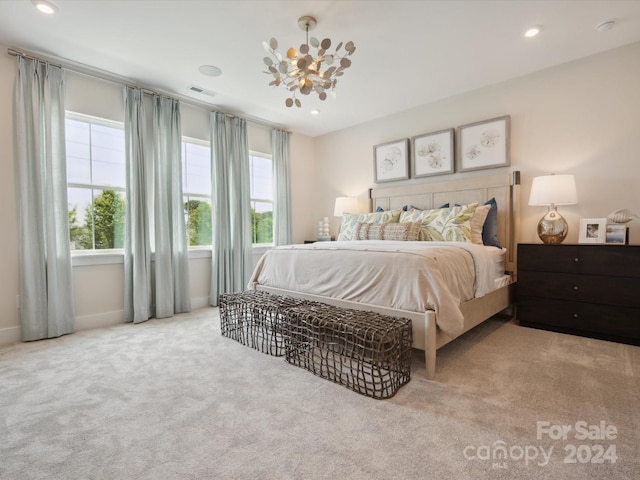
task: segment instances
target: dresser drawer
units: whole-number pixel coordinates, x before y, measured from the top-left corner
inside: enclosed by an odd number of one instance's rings
[[[640,246],[614,245],[554,245],[532,244],[519,244],[518,249],[518,270],[575,273],[585,273],[597,275],[610,275],[632,277],[640,277]]]
[[[529,297],[518,297],[518,308],[517,315],[521,325],[541,328],[568,333],[589,336],[631,344],[640,345],[640,309],[616,307],[609,307],[602,305]]]
[[[640,308],[640,278],[628,277],[618,277],[595,275],[586,275],[566,273],[554,273],[530,271],[519,271],[517,286],[518,295],[532,296],[619,306]]]

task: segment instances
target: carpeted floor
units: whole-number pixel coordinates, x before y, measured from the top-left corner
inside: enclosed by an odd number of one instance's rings
[[[440,350],[436,382],[425,380],[422,356],[415,351],[411,381],[389,400],[372,400],[288,364],[283,359],[259,353],[220,335],[217,309],[206,309],[173,318],[76,333],[62,338],[13,346],[0,350],[0,479],[443,479],[635,479],[640,478],[640,348],[625,345],[529,329],[501,320],[490,320]]]

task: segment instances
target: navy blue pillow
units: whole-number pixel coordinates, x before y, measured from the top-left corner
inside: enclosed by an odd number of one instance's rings
[[[490,199],[484,205],[492,205],[483,226],[482,236],[484,245],[494,246],[500,248],[502,248],[497,235],[497,203],[494,197]]]

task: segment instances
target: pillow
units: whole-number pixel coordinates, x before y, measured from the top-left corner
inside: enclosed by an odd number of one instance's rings
[[[409,222],[407,223],[385,223],[381,224],[365,223],[358,223],[356,238],[358,240],[384,240],[407,241],[418,241],[421,226],[419,222]]]
[[[423,211],[413,210],[406,212],[402,212],[400,218],[400,223],[417,222],[421,222],[421,232],[420,239],[428,241],[453,241],[472,242],[471,229],[471,220],[478,205],[476,202],[471,204],[441,209],[425,210]]]
[[[472,242],[476,244],[483,245],[483,240],[482,236],[483,228],[491,206],[489,205],[482,205],[477,207],[471,220],[471,234]]]
[[[483,244],[500,248],[502,248],[497,233],[497,203],[494,197],[484,203],[491,206],[484,224],[482,234]]]
[[[399,219],[400,210],[392,210],[388,211],[360,214],[343,214],[343,217],[337,241],[348,241],[357,239],[357,229],[358,223],[372,223],[376,224],[387,223],[397,223]]]

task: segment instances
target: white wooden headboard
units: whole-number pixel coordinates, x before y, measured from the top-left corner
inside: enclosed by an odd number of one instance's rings
[[[373,212],[378,206],[386,210],[400,208],[407,205],[423,209],[437,208],[447,203],[452,206],[456,204],[483,203],[494,197],[498,207],[498,237],[502,245],[508,249],[507,256],[507,271],[515,272],[516,253],[515,236],[516,221],[515,217],[517,197],[517,187],[520,183],[520,171],[501,174],[463,178],[458,178],[451,180],[395,186],[381,186],[370,189],[369,194]]]

